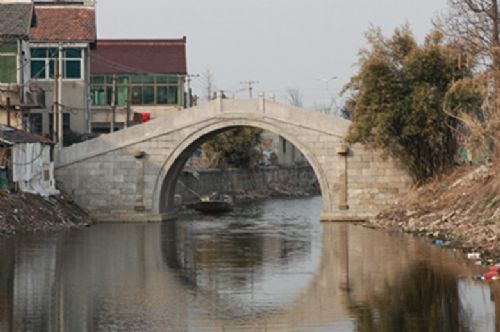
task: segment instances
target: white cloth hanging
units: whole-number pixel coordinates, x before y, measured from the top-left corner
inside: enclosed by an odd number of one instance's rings
[[[35,194],[39,194],[45,197],[52,195],[58,195],[59,191],[55,188],[54,171],[54,166],[50,159],[50,146],[39,143],[20,143],[14,145],[12,149],[12,157],[13,181],[18,184],[21,191]]]

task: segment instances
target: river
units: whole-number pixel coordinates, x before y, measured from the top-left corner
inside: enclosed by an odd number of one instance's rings
[[[295,199],[275,199],[238,206],[233,213],[222,216],[204,216],[194,212],[186,212],[178,221],[159,224],[105,224],[58,233],[16,236],[8,239],[0,239],[0,331],[399,331],[454,331],[489,332],[500,331],[497,315],[500,305],[495,302],[495,287],[487,283],[473,281],[470,277],[482,269],[463,259],[463,254],[434,246],[429,241],[398,234],[391,234],[351,224],[319,223],[319,216],[322,206],[321,197]]]

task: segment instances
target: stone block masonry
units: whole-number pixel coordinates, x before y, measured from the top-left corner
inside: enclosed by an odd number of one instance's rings
[[[96,221],[130,221],[137,222],[166,220],[175,216],[175,198],[177,181],[182,175],[184,164],[200,144],[226,129],[236,126],[249,126],[264,129],[280,135],[301,151],[314,173],[323,199],[324,210],[321,220],[336,221],[367,220],[410,188],[412,181],[402,166],[390,159],[384,159],[379,152],[366,149],[362,145],[345,146],[343,142],[350,124],[347,120],[289,106],[262,98],[254,100],[233,100],[220,98],[209,103],[180,112],[173,112],[149,122],[62,149],[56,156],[56,178],[60,187],[73,195],[75,201],[87,209]],[[246,188],[261,186],[282,181],[284,175],[271,172],[246,176],[226,174],[219,180],[212,183],[214,187],[222,183],[232,186]]]

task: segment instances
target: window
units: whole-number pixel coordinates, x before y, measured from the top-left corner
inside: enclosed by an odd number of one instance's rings
[[[63,113],[63,132],[66,133],[67,133],[71,131],[70,122],[70,114],[68,113]],[[53,123],[53,113],[48,113],[49,117],[49,129],[50,137],[52,137]]]
[[[54,78],[55,60],[54,60],[57,56],[58,50],[55,48],[31,48],[31,78],[36,79],[45,79]]]
[[[129,99],[131,104],[136,105],[180,105],[182,100],[179,96],[180,87],[182,84],[182,79],[176,75],[159,75],[137,74],[129,75],[116,75],[116,104],[120,106],[126,105]],[[91,78],[91,89],[93,105],[101,106],[106,105],[111,105],[113,79],[113,75],[93,75]]]
[[[128,99],[129,99],[128,94],[129,89],[128,86],[118,86],[117,89],[117,99],[116,103],[120,106],[127,105]]]
[[[36,79],[54,79],[55,66],[56,62],[59,56],[58,48],[31,48],[31,78]],[[82,74],[83,60],[82,58],[83,50],[79,48],[64,48],[62,56],[63,66],[62,64],[63,71],[62,75],[64,79],[82,79]]]
[[[30,132],[35,134],[42,135],[42,114],[38,113],[30,113],[25,116],[25,128]]]
[[[131,98],[131,103],[137,105],[143,104],[142,103],[142,87],[132,87]]]
[[[106,105],[107,100],[106,99],[106,94],[104,86],[92,86],[91,88],[91,92],[92,104],[95,105]]]
[[[159,86],[158,85],[156,94],[157,96],[157,103],[160,104],[167,104],[168,99],[167,96],[168,92],[168,88],[163,86]]]
[[[143,89],[143,104],[148,105],[154,104],[154,86],[144,86]]]
[[[0,45],[0,83],[17,83],[17,43],[5,43]]]
[[[72,79],[82,79],[82,62],[83,64],[82,55],[82,49],[78,48],[67,48],[63,50],[63,78]]]

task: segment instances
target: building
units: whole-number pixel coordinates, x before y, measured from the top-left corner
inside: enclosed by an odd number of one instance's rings
[[[276,166],[289,167],[307,164],[306,160],[302,153],[290,142],[281,136],[269,131],[265,130],[261,133],[260,142],[260,148],[262,152],[262,157],[260,164],[264,166]]]
[[[186,37],[180,39],[130,40],[98,40],[95,48],[91,53],[91,99],[92,103],[91,120],[92,132],[99,133],[104,133],[122,128],[130,124],[134,119],[134,115],[142,114],[146,118],[154,118],[162,115],[170,111],[177,111],[184,108],[185,98],[184,84],[187,72],[186,57]]]
[[[33,15],[33,5],[31,1],[25,0],[3,0],[0,4],[0,113],[0,123],[20,128],[23,126],[23,112],[28,109],[24,97],[25,94],[31,97],[30,90],[23,85],[24,81],[24,72],[23,51],[27,50],[29,31],[31,26]]]
[[[90,128],[90,103],[88,90],[90,77],[90,50],[96,39],[96,25],[94,1],[63,0],[51,2],[35,0],[32,23],[29,33],[29,48],[25,50],[23,62],[24,74],[24,86],[45,92],[45,107],[35,108],[26,117],[26,126],[29,131],[43,135],[52,135],[54,121],[57,121],[52,112],[53,105],[59,105],[62,112],[62,121],[65,137],[88,133]]]

